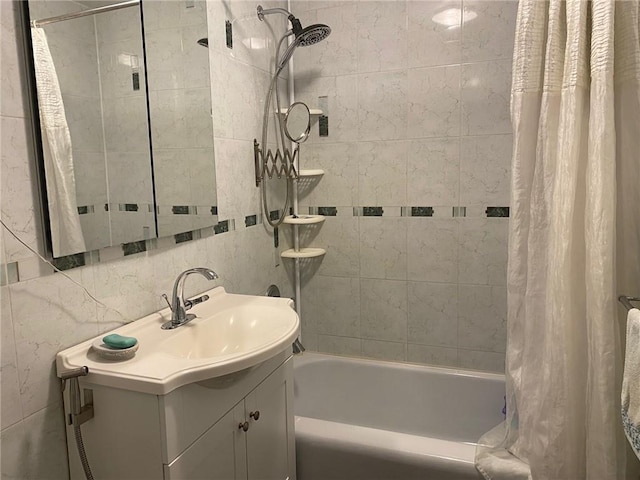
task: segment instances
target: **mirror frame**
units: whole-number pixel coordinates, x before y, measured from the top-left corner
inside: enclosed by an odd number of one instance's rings
[[[302,143],[308,139],[309,137],[311,126],[311,114],[309,108],[304,102],[298,101],[290,105],[284,117],[284,132],[288,139],[295,143]],[[288,128],[288,122],[289,116],[292,111],[297,105],[302,105],[306,109],[307,113],[307,125],[305,131],[298,136],[300,137],[294,138]]]

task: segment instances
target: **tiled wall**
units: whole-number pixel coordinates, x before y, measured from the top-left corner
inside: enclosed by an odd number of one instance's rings
[[[19,282],[0,287],[1,323],[1,470],[3,478],[65,479],[68,471],[59,385],[54,372],[54,357],[56,352],[114,327],[122,319],[115,309],[131,320],[163,307],[162,292],[169,292],[178,273],[192,266],[209,266],[221,275],[216,283],[193,277],[187,283],[189,295],[219,284],[236,293],[262,294],[270,283],[277,283],[285,290],[283,269],[274,267],[273,241],[261,224],[245,227],[244,215],[254,215],[260,211],[257,193],[253,179],[252,139],[259,134],[260,104],[268,66],[266,51],[227,50],[214,42],[211,54],[213,76],[222,82],[213,82],[216,157],[221,218],[235,220],[235,230],[184,243],[104,262],[114,252],[110,248],[99,253],[103,262],[67,271],[110,309],[98,306],[79,288],[59,274],[53,274],[3,229],[0,253],[4,281],[7,263],[19,261]],[[39,230],[33,159],[24,94],[24,74],[17,22],[16,2],[2,1],[0,5],[1,45],[0,93],[1,159],[1,199],[2,219],[33,248],[40,248],[41,234]],[[211,2],[208,12],[211,38],[224,41],[224,19],[234,20],[247,2]],[[265,36],[263,43],[272,46],[266,27],[255,18],[243,20],[252,37]],[[220,126],[241,125],[240,118],[244,118],[241,128],[225,132]],[[236,45],[243,45],[243,29],[237,29]]]
[[[319,137],[317,119],[312,125],[312,137],[302,147],[302,168],[324,168],[324,177],[302,183],[301,210],[336,206],[336,216],[328,217],[323,225],[306,230],[304,243],[328,249],[322,262],[308,261],[303,292],[303,339],[306,347],[326,352],[503,371],[506,334],[506,294],[507,226],[506,210],[487,207],[508,207],[511,142],[509,111],[510,74],[517,1],[473,1],[305,2],[294,0],[292,8],[304,24],[326,23],[334,30],[326,41],[295,54],[295,97],[313,107],[328,105],[329,136]]]

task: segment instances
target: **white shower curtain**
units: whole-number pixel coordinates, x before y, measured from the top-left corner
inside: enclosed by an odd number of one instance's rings
[[[77,205],[71,141],[59,84],[44,30],[40,28],[31,28],[37,91],[42,137],[51,230],[54,256],[62,256],[86,251]]]
[[[537,480],[637,478],[637,460],[626,455],[627,447],[621,428],[620,409],[622,308],[617,305],[616,293],[640,294],[640,42],[638,1],[586,0],[520,0],[516,33],[511,104],[514,136],[508,278],[507,421],[481,439],[476,456],[477,468],[489,479],[533,478]]]

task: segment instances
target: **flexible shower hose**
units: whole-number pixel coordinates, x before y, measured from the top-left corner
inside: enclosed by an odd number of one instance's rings
[[[86,454],[83,441],[81,432],[80,425],[74,425],[74,432],[78,451],[84,472],[87,480],[94,480]]]

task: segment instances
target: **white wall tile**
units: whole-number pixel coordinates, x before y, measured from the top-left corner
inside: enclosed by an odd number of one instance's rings
[[[406,218],[360,217],[359,221],[360,235],[360,276],[366,278],[392,279],[403,280],[407,278],[407,223]]]
[[[508,230],[508,223],[505,218],[495,218],[479,219],[465,218],[460,220],[459,272],[458,282],[462,284],[506,285]]]
[[[458,232],[458,222],[454,219],[440,219],[420,217],[413,217],[408,219],[407,247],[408,269],[408,280],[453,283],[457,281],[458,259],[458,248],[457,244]]]
[[[312,115],[311,122],[311,130],[308,143],[328,143],[353,141],[357,139],[358,118],[357,93],[357,75],[346,75],[334,77],[295,77],[295,101],[301,101],[307,104],[309,108],[319,108],[320,104],[319,97],[327,97],[328,109],[324,114],[328,117],[329,131],[327,137],[319,137],[318,117]],[[306,145],[301,147],[303,152]]]
[[[407,141],[387,141],[385,142],[358,142],[358,167],[359,171],[358,182],[359,206],[378,206],[382,205],[397,206],[406,205],[407,197]]]
[[[460,205],[467,205],[508,206],[510,197],[512,135],[488,135],[484,136],[465,137],[461,138],[460,165]]]
[[[506,347],[506,287],[467,285],[460,285],[458,292],[459,297],[458,346],[463,348],[504,353]]]
[[[463,62],[476,62],[485,60],[506,59],[512,59],[518,2],[514,0],[501,1],[469,0],[464,0],[464,22],[462,26],[462,44]]]
[[[27,416],[60,401],[59,383],[55,374],[55,356],[58,351],[90,338],[98,334],[98,322],[95,303],[87,296],[85,292],[60,274],[56,274],[10,285],[11,305],[15,336],[23,415]],[[92,270],[90,266],[65,273],[93,290]]]
[[[325,217],[325,222],[320,226],[318,235],[310,245],[321,247],[326,249],[327,253],[322,259],[322,263],[319,267],[318,274],[332,276],[347,276],[354,277],[359,275],[360,269],[359,238],[359,230],[358,219],[355,217],[337,217]]]
[[[448,366],[452,366],[456,365],[457,359],[457,350],[454,348],[448,348],[422,345],[408,343],[408,362],[431,365]]]
[[[422,67],[438,65],[447,65],[460,63],[461,55],[460,28],[455,27],[457,20],[458,26],[461,20],[461,0],[421,1],[408,1],[408,57],[409,67]],[[435,21],[434,16],[439,22]]]
[[[332,277],[316,275],[307,287],[307,292],[313,292],[304,296],[304,303],[302,303],[302,311],[303,317],[308,319],[314,325],[318,334],[356,337],[360,337],[360,280],[356,278]]]
[[[360,356],[362,351],[361,342],[363,341],[359,338],[334,336],[328,335],[317,335],[317,351],[330,354],[354,356]],[[304,343],[306,348],[309,348],[305,339]]]
[[[408,122],[407,135],[411,138],[450,136],[457,136],[460,132],[460,66],[447,66],[443,67],[433,67],[408,70]]]
[[[408,340],[412,343],[436,346],[457,347],[458,327],[458,293],[456,284],[443,284],[420,282],[408,282]]]
[[[406,361],[407,357],[407,344],[405,343],[363,339],[362,342],[362,356],[364,357],[382,360],[393,361]]]
[[[20,400],[19,380],[18,376],[13,324],[11,314],[11,304],[8,286],[0,287],[0,328],[2,341],[1,348],[1,388],[2,396],[0,417],[2,430],[22,420],[22,412]]]
[[[0,135],[2,147],[1,155],[0,192],[2,207],[2,219],[24,242],[32,248],[38,248],[35,214],[40,211],[35,209],[37,195],[32,180],[34,174],[32,159],[31,142],[27,132],[27,120],[23,118],[4,117],[0,119]],[[24,247],[7,232],[3,232],[4,247],[7,263],[32,256]]]
[[[406,71],[386,72],[362,74],[358,76],[358,140],[377,140],[400,139],[406,138],[407,132],[407,112],[406,105],[408,93],[407,75]]]
[[[18,2],[2,1],[0,5],[0,44],[2,63],[0,71],[0,88],[2,92],[0,99],[0,115],[18,117],[25,116],[23,100],[21,93],[24,83],[24,73],[19,58],[22,53],[22,47],[16,37],[16,24],[19,20]]]
[[[363,339],[386,340],[400,342],[406,342],[407,338],[407,281],[382,280],[362,278],[360,282],[361,286],[361,331]]]
[[[42,410],[27,418],[22,422],[2,431],[1,439],[2,457],[1,471],[4,478],[10,478],[23,479],[27,478],[40,479],[54,479],[68,478],[69,473],[68,467],[65,436],[64,417],[60,402]]]
[[[460,367],[469,369],[493,372],[503,374],[505,371],[505,353],[499,353],[461,349],[458,349],[458,363]]]
[[[338,143],[334,144],[306,144],[301,146],[301,155],[303,168],[316,169],[324,169],[324,174],[313,189],[302,189],[300,201],[301,205],[322,206],[342,206],[357,205],[358,166],[357,149],[356,143]]]
[[[408,143],[407,174],[407,200],[409,206],[417,206],[454,205],[458,204],[459,192],[460,162],[459,138],[435,138],[431,139],[413,140]]]
[[[511,133],[510,112],[511,61],[507,60],[462,65],[462,135],[505,134]]]
[[[329,25],[332,31],[329,37],[321,42],[307,48],[301,48],[295,54],[295,60],[296,72],[303,76],[314,76],[319,74],[323,76],[344,75],[356,72],[357,62],[357,36],[356,3],[345,3],[316,11],[314,10],[299,14],[304,27],[305,26],[318,23]]]
[[[358,73],[392,70],[406,68],[407,64],[407,7],[406,2],[391,2],[371,1],[359,3],[357,11],[357,51]]]

